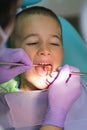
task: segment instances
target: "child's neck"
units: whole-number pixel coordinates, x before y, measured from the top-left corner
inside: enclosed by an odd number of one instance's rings
[[[35,86],[29,82],[27,81],[21,81],[20,88],[20,90],[25,91],[30,91],[39,90],[35,87],[37,86]]]

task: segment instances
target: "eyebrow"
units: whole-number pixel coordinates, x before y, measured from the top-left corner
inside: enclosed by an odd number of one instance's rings
[[[51,36],[56,38],[59,39],[61,38],[61,35],[51,35]]]
[[[37,36],[39,35],[35,33],[33,34],[26,35],[25,38],[24,36],[22,40],[24,40],[30,37]],[[51,34],[53,35],[49,35],[58,39],[62,38],[61,37],[61,35]]]
[[[25,38],[24,36],[22,40],[24,40],[30,37],[34,36],[38,36],[38,34],[28,34],[30,35],[26,35]]]

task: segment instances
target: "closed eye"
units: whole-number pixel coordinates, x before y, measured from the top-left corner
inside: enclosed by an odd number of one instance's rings
[[[57,46],[61,46],[60,45],[59,43],[51,43],[51,45]]]
[[[39,43],[37,42],[34,42],[30,43],[26,43],[26,45],[35,45]]]

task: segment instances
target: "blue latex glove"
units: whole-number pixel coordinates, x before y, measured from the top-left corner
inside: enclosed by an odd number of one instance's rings
[[[67,113],[71,107],[73,103],[77,100],[81,93],[80,86],[80,76],[75,75],[71,75],[70,77],[70,72],[73,71],[78,72],[80,71],[76,68],[66,65],[60,70],[59,75],[57,72],[57,77],[55,78],[53,83],[49,86],[48,91],[48,107],[46,115],[42,124],[43,125],[52,125],[57,126],[63,128],[64,126],[64,122],[66,118]]]
[[[0,61],[3,62],[10,62],[17,63],[21,63],[25,64],[21,66],[16,66],[12,67],[12,65],[0,65],[0,84],[6,82],[11,79],[20,74],[21,73],[22,73],[30,69],[31,69],[32,65],[32,62],[31,61],[23,49],[19,48],[21,49],[12,49],[7,48],[3,49],[3,51],[0,55]]]

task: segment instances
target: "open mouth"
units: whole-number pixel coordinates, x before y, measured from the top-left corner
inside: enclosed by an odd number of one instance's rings
[[[50,64],[44,64],[40,63],[42,64],[37,64],[35,67],[35,69],[38,74],[42,76],[50,75],[50,74],[52,71],[52,65]]]

